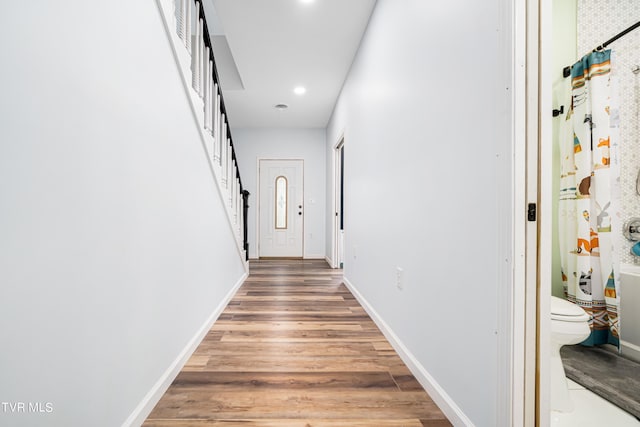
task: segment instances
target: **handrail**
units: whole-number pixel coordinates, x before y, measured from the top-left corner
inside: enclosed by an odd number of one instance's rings
[[[249,192],[243,187],[228,117],[227,110],[222,92],[211,39],[206,19],[202,0],[174,0],[176,16],[176,32],[192,59],[192,87],[204,103],[204,129],[215,139],[210,155],[214,163],[220,166],[220,170],[222,185],[229,193],[228,205],[232,212],[237,231],[248,261],[247,214]],[[191,41],[193,36],[202,38]]]
[[[194,2],[200,4],[200,16],[203,21],[203,39],[205,46],[209,48],[209,52],[213,67],[212,68],[212,75],[214,83],[218,84],[218,88],[221,88],[219,76],[213,52],[213,48],[204,11],[204,7],[201,0],[194,0]],[[222,91],[220,90],[219,94],[221,99],[221,111],[227,119],[225,124],[228,138],[229,137],[233,162],[237,165],[235,150],[233,143],[233,139],[231,136],[231,130],[229,124],[227,112]],[[240,191],[242,194],[243,188],[239,170],[236,175],[240,183]]]

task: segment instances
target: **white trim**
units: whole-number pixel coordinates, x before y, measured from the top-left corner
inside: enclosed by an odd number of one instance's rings
[[[173,3],[173,0],[156,0],[156,2],[161,18],[175,61],[192,114],[197,129],[200,136],[203,151],[222,204],[225,208],[229,225],[234,237],[239,255],[244,265],[245,272],[248,272],[248,265],[246,261],[246,255],[243,246],[243,242],[239,239],[234,220],[234,213],[226,201],[225,192],[222,187],[221,180],[221,168],[215,165],[212,160],[213,153],[209,156],[208,142],[213,136],[205,134],[203,110],[204,105],[192,88],[191,83],[184,70],[189,70],[191,66],[191,59],[182,42],[174,29],[176,27]]]
[[[336,150],[343,142],[345,138],[345,131],[343,128],[340,133],[336,143],[332,146],[333,150]]]
[[[211,328],[248,276],[245,272],[215,309],[213,312],[180,353],[138,405],[123,424],[123,426],[137,426],[143,423],[179,373]]]
[[[527,2],[518,2],[516,6],[517,21],[519,28],[514,35],[516,43],[515,50],[516,81],[515,94],[515,138],[514,221],[515,230],[514,239],[514,314],[513,327],[515,344],[513,348],[514,373],[513,390],[522,398],[513,402],[513,424],[528,427],[548,425],[548,374],[549,350],[538,324],[539,299],[538,292],[544,293],[538,286],[538,281],[544,277],[542,270],[538,270],[539,227],[543,226],[550,212],[543,212],[546,208],[538,186],[539,150],[539,115],[551,110],[539,110],[539,36],[540,0],[534,0]],[[538,210],[537,221],[526,220],[527,203],[536,203]]]
[[[622,354],[626,357],[636,361],[640,362],[640,346],[624,340],[620,339],[621,354]]]
[[[524,378],[524,338],[523,329],[524,300],[521,286],[525,278],[522,260],[525,245],[523,232],[526,224],[523,214],[525,177],[526,164],[522,149],[526,143],[524,127],[525,110],[519,107],[525,102],[523,58],[525,35],[523,3],[503,1],[499,3],[500,12],[499,23],[501,60],[503,65],[498,68],[498,76],[502,81],[501,102],[498,106],[501,143],[498,153],[497,171],[500,175],[499,184],[496,188],[498,194],[504,195],[500,200],[496,226],[499,231],[496,235],[499,254],[496,260],[498,274],[497,309],[497,355],[495,363],[497,389],[495,403],[496,425],[523,426]]]
[[[532,96],[538,96],[538,126],[539,130],[538,141],[534,142],[539,146],[538,171],[540,205],[539,209],[538,264],[538,296],[537,300],[538,318],[538,366],[539,426],[544,427],[550,425],[550,373],[551,369],[550,346],[551,341],[550,334],[551,325],[550,310],[552,287],[552,218],[556,214],[552,209],[553,187],[552,169],[553,159],[552,128],[552,97],[553,90],[551,69],[552,61],[552,0],[538,0],[540,10],[538,19],[539,33],[536,44],[529,48],[538,51],[540,56],[539,73],[539,85],[536,92],[532,92]]]
[[[378,314],[363,296],[358,291],[354,285],[344,276],[343,281],[348,288],[379,328],[403,361],[425,390],[443,413],[454,426],[475,426],[472,422],[463,412],[454,401],[420,363]]]
[[[260,202],[259,204],[260,196],[260,158],[256,157],[256,184],[255,207],[256,205],[255,214],[255,259],[260,259]]]
[[[333,191],[331,203],[331,211],[328,213],[331,219],[332,226],[331,241],[331,258],[336,262],[329,264],[335,269],[339,268],[339,256],[338,250],[339,240],[338,235],[339,231],[335,214],[337,210],[338,187],[339,183],[337,179],[338,170],[337,169],[338,147],[345,145],[345,131],[343,128],[339,134],[337,141],[332,147],[332,154],[331,171],[330,169]]]
[[[303,258],[303,259],[308,260],[326,260],[326,256],[323,254],[313,254],[309,255],[305,255]]]
[[[627,263],[620,263],[620,274],[626,274],[640,276],[640,265],[629,264]]]
[[[325,261],[329,264],[328,265],[335,269],[336,268],[333,263],[333,262],[328,256],[324,256]]]
[[[527,291],[524,283],[535,283],[535,273],[530,282],[527,276],[526,260],[527,240],[527,220],[525,216],[527,176],[527,79],[527,11],[525,2],[513,2],[512,7],[512,78],[513,86],[511,107],[513,122],[511,130],[513,143],[512,190],[512,268],[510,304],[511,304],[508,321],[511,326],[510,333],[511,344],[509,350],[511,366],[510,373],[510,421],[506,424],[516,426],[532,426],[535,420],[535,348],[527,349],[527,337],[535,336],[535,323],[527,325],[526,318]]]

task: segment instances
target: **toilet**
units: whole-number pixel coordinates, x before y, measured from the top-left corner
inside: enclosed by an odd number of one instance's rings
[[[574,408],[573,404],[570,398],[563,365],[560,355],[560,348],[565,345],[570,345],[577,344],[585,340],[590,334],[590,330],[589,323],[590,315],[577,305],[563,299],[551,295],[551,342],[550,383],[551,387],[550,400],[551,410],[562,412],[571,412]]]

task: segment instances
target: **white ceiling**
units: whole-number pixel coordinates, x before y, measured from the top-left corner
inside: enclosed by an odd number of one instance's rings
[[[214,43],[214,49],[230,123],[233,128],[258,127],[322,127],[326,126],[375,4],[375,0],[317,0],[307,3],[300,0],[211,0],[213,5],[205,4],[208,21],[214,36],[226,36],[227,52],[219,52]],[[305,86],[308,92],[301,96],[294,94],[293,89],[297,86]],[[282,103],[289,105],[288,110],[280,111],[273,107]]]

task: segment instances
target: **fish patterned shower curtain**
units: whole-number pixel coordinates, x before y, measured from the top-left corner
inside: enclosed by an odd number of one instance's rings
[[[573,66],[571,72],[571,105],[565,117],[560,140],[561,167],[559,211],[559,233],[563,287],[567,299],[579,305],[593,317],[590,321],[591,335],[583,344],[592,345],[608,343],[619,346],[619,269],[612,229],[617,230],[619,198],[618,108],[615,95],[616,83],[611,65],[612,54],[610,50],[589,53]]]

